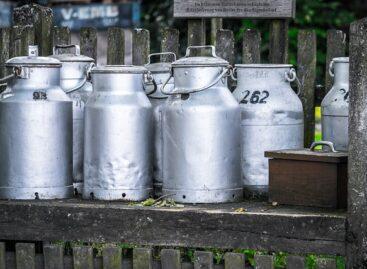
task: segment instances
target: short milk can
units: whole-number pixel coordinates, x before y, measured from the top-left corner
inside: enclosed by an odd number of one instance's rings
[[[233,93],[241,108],[242,153],[242,178],[246,196],[259,196],[266,195],[268,191],[268,161],[264,156],[264,152],[272,150],[293,149],[303,148],[303,135],[304,131],[303,118],[303,109],[302,104],[296,93],[291,88],[290,83],[296,79],[296,74],[291,65],[265,64],[240,64],[236,65],[238,81],[237,87]]]
[[[8,79],[7,88],[8,93],[0,102],[0,151],[0,169],[1,173],[0,180],[0,199],[56,199],[67,198],[73,195],[72,174],[72,102],[60,87],[60,74],[61,62],[55,59],[46,57],[38,57],[38,48],[34,46],[29,46],[29,56],[12,58],[6,62],[6,67],[14,72]]]
[[[80,49],[78,45],[58,45],[54,47],[52,57],[62,62],[61,75],[61,87],[73,101],[73,175],[74,187],[80,194],[82,190],[83,174],[83,156],[84,118],[84,107],[87,100],[92,91],[92,86],[88,79],[88,74],[90,70],[94,65],[94,60],[91,58],[86,56],[80,55]],[[69,49],[74,49],[74,53],[63,53]]]
[[[332,87],[323,100],[321,104],[322,116],[322,134],[323,140],[329,141],[333,143],[336,150],[343,151],[348,151],[348,126],[349,92],[349,57],[341,57],[339,58],[334,58],[330,64],[330,69],[329,67],[330,74],[334,79],[333,87]]]
[[[92,69],[91,73],[93,92],[85,107],[85,132],[84,155],[84,176],[83,197],[104,200],[129,200],[136,201],[145,199],[152,193],[151,148],[152,128],[152,106],[144,91],[144,82],[148,76],[147,68],[135,66],[101,66]]]
[[[168,96],[163,94],[161,90],[164,82],[169,79],[165,87],[166,91],[172,92],[174,86],[174,82],[173,77],[171,77],[171,62],[160,62],[152,63],[151,60],[154,57],[164,57],[168,60],[170,56],[174,62],[176,59],[176,55],[171,52],[166,52],[164,53],[157,53],[149,55],[149,62],[145,67],[151,72],[157,85],[157,90],[154,92],[148,95],[150,101],[153,107],[154,115],[154,145],[153,168],[153,174],[155,191],[157,196],[161,193],[163,178],[163,128],[162,113]]]
[[[216,56],[215,47],[210,46],[187,47],[186,56],[172,63],[172,70],[175,83],[175,87],[171,92],[164,88],[163,92],[169,95],[163,114],[163,138],[164,144],[163,159],[163,195],[168,195],[176,201],[187,203],[216,203],[236,201],[242,199],[242,189],[240,173],[240,113],[239,106],[227,87],[227,79],[230,69],[228,62]],[[190,56],[191,50],[211,50],[210,57],[199,56],[195,57]]]

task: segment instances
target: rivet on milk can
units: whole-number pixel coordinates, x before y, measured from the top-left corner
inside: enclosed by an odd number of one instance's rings
[[[0,149],[1,153],[0,162],[0,199],[55,199],[71,197],[73,193],[72,176],[72,102],[60,87],[60,73],[61,63],[56,59],[45,57],[38,57],[38,46],[29,46],[29,56],[11,58],[6,63],[6,67],[13,70],[12,75],[6,79],[8,93],[0,102]]]
[[[170,79],[165,87],[166,91],[171,92],[174,87],[174,81],[172,76],[171,78],[171,62],[158,62],[152,63],[151,61],[153,57],[171,57],[173,61],[176,61],[176,57],[175,53],[169,52],[165,52],[163,53],[155,53],[149,55],[149,62],[145,66],[152,74],[157,85],[157,89],[154,93],[148,94],[149,99],[153,107],[154,115],[154,145],[153,168],[154,187],[156,196],[160,196],[162,191],[163,173],[163,126],[162,115],[165,104],[168,96],[162,93],[161,89],[164,82],[168,79]]]
[[[297,79],[295,71],[291,65],[277,64],[240,64],[235,67],[237,74],[237,87],[233,93],[241,108],[242,153],[242,175],[244,188],[246,197],[266,197],[268,192],[268,161],[264,156],[264,152],[272,150],[293,149],[303,148],[304,127],[303,122],[303,109],[302,104],[296,93],[291,89],[290,82]]]
[[[73,175],[74,187],[77,193],[81,193],[83,180],[83,162],[84,118],[84,110],[85,104],[92,91],[92,85],[89,81],[89,73],[94,64],[94,59],[86,56],[80,55],[80,49],[78,45],[58,45],[54,47],[52,57],[59,60],[62,64],[61,73],[61,87],[73,101]],[[70,52],[66,53],[64,52],[71,49],[75,49],[73,53]]]
[[[163,87],[162,92],[169,95],[163,114],[163,140],[164,144],[163,165],[163,195],[167,195],[176,201],[187,203],[217,203],[237,201],[242,199],[243,195],[240,172],[240,111],[239,106],[227,87],[227,78],[231,69],[228,62],[216,56],[214,46],[193,46],[187,48],[186,56],[172,63],[172,71],[176,87],[170,92]],[[190,57],[190,51],[200,49],[210,50],[210,57]]]
[[[329,70],[330,74],[334,79],[334,82],[332,88],[324,98],[321,104],[322,116],[322,134],[323,140],[330,141],[334,144],[335,149],[341,151],[348,151],[348,126],[349,92],[349,57],[338,57],[340,58],[335,58],[331,61]]]
[[[130,200],[135,201],[147,199],[152,191],[152,178],[151,145],[153,117],[152,106],[144,91],[144,84],[153,79],[146,68],[137,66],[100,66],[92,69],[91,73],[93,92],[89,98],[85,107],[85,133],[84,156],[84,176],[83,197],[104,200]]]

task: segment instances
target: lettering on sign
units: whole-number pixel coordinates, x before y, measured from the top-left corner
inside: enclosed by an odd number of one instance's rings
[[[216,17],[245,18],[295,18],[295,8],[296,0],[174,0],[174,17],[179,18],[191,18]]]

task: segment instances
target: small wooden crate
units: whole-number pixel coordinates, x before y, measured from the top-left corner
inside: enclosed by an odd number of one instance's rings
[[[322,207],[335,208],[346,208],[347,204],[347,163],[348,157],[346,152],[326,152],[312,151],[309,149],[301,150],[286,150],[265,152],[265,157],[269,157],[269,201],[281,204]]]

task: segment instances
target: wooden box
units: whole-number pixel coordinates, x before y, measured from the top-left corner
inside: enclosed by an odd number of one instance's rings
[[[308,206],[336,208],[346,208],[347,204],[347,162],[348,158],[347,153],[341,152],[328,152],[312,151],[308,149],[302,150],[291,150],[273,151],[265,152],[265,157],[269,157],[269,198],[271,202],[276,202],[280,204]]]

